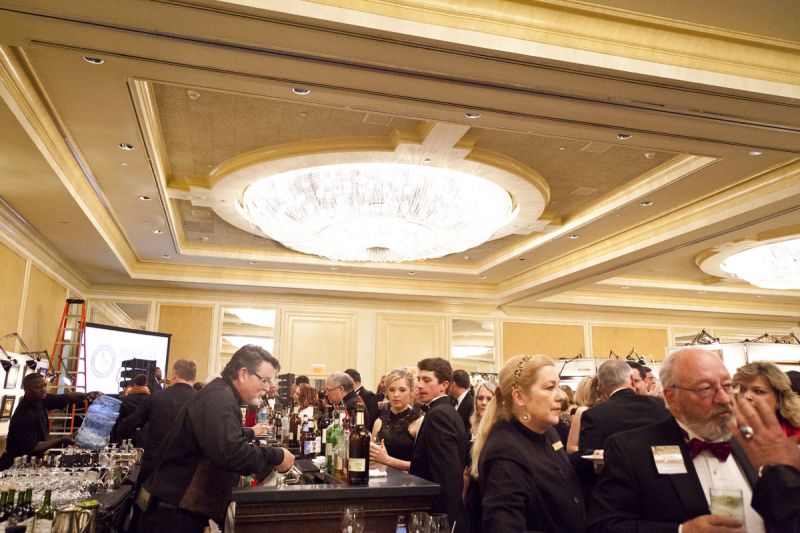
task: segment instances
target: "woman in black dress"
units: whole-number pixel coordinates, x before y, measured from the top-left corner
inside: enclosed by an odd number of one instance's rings
[[[395,369],[386,376],[386,385],[385,392],[390,408],[382,414],[373,427],[373,442],[370,446],[370,459],[404,471],[408,471],[413,450],[414,441],[423,419],[420,409],[413,405],[413,389],[414,379],[411,373],[403,369]]]
[[[481,498],[481,530],[485,533],[518,531],[583,532],[587,523],[581,485],[567,457],[563,445],[553,427],[558,422],[563,394],[559,386],[559,378],[551,359],[543,356],[516,356],[508,361],[499,373],[499,385],[481,421],[472,451],[473,458],[472,473],[478,480]]]

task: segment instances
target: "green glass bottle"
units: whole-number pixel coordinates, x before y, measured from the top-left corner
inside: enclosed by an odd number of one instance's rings
[[[54,510],[51,504],[51,489],[46,489],[44,496],[44,500],[42,504],[36,512],[33,530],[34,533],[50,533],[54,517]]]

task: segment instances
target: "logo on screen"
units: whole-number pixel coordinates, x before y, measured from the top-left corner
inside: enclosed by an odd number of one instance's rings
[[[91,356],[90,364],[93,372],[97,377],[102,378],[107,377],[113,373],[117,367],[116,362],[116,355],[113,349],[108,345],[99,345],[94,351]]]

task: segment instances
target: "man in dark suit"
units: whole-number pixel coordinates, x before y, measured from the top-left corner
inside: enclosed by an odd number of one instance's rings
[[[464,532],[468,530],[467,518],[461,501],[467,444],[466,433],[462,422],[446,394],[452,380],[452,368],[449,362],[441,358],[426,358],[418,363],[417,399],[422,403],[426,414],[415,441],[409,473],[439,484],[442,490],[433,502],[432,511],[446,513],[451,523],[456,522],[456,531]]]
[[[660,375],[664,388],[664,392],[672,417],[654,424],[611,436],[605,444],[605,463],[597,485],[592,493],[589,514],[589,531],[624,531],[673,532],[691,533],[699,531],[764,531],[765,524],[759,515],[745,503],[744,508],[745,524],[736,518],[710,514],[709,495],[710,487],[741,490],[743,502],[751,502],[755,471],[740,448],[729,444],[733,387],[729,373],[718,356],[705,350],[691,348],[677,351],[670,355],[661,367]]]
[[[471,388],[470,378],[468,373],[461,369],[453,371],[453,379],[448,393],[455,401],[455,407],[458,414],[461,418],[467,434],[471,436],[471,427],[470,418],[474,410],[474,393]]]
[[[655,397],[635,394],[632,373],[639,371],[631,368],[624,360],[611,359],[601,365],[597,374],[600,393],[606,400],[590,408],[583,413],[580,422],[579,449],[585,451],[603,449],[607,438],[614,434],[646,425],[668,417],[669,413],[666,409],[663,401]]]
[[[380,415],[376,394],[362,386],[361,377],[360,373],[354,369],[348,369],[344,371],[353,379],[354,385],[354,390],[357,395],[365,405],[366,413],[365,425],[370,432],[372,432],[372,426]]]
[[[119,424],[119,431],[125,434],[131,433],[140,428],[146,427],[146,439],[143,446],[145,450],[137,482],[140,485],[151,475],[159,461],[159,450],[164,437],[172,425],[175,418],[184,405],[196,392],[193,386],[196,379],[196,365],[194,361],[181,359],[174,362],[172,369],[173,373],[170,386],[148,397],[146,402],[142,403],[134,413],[122,420]]]

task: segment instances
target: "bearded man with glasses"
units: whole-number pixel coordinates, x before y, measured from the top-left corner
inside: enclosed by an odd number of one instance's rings
[[[240,406],[244,404],[257,405],[262,395],[266,393],[280,368],[278,360],[260,346],[246,345],[236,351],[222,372],[222,377],[213,380],[189,400],[177,416],[161,447],[162,458],[155,471],[140,493],[137,503],[144,511],[138,530],[156,533],[202,533],[212,519],[222,528],[232,489],[237,483],[240,475],[253,475],[258,479],[264,479],[273,468],[283,473],[294,464],[294,456],[287,450],[281,448],[252,446],[243,430]]]
[[[672,416],[664,421],[614,435],[606,442],[604,459],[606,464],[592,493],[589,509],[589,531],[639,531],[691,533],[701,531],[744,532],[765,532],[765,522],[751,506],[753,484],[757,481],[757,473],[739,445],[731,439],[729,424],[732,419],[733,386],[730,375],[719,356],[705,350],[687,347],[669,355],[659,371],[666,402]],[[744,520],[710,513],[710,489],[740,490]],[[746,437],[754,432],[751,427],[740,427],[740,432]]]

